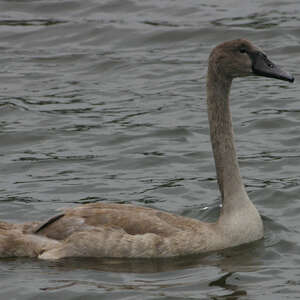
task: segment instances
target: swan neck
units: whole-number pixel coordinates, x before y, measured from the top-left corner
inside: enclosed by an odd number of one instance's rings
[[[207,78],[207,93],[208,115],[209,120],[211,141],[216,167],[217,179],[222,198],[223,206],[223,210],[238,200],[238,202],[241,198],[248,199],[240,174],[235,148],[231,114],[230,109],[229,96],[232,80],[232,79],[220,73],[215,72],[209,67]]]

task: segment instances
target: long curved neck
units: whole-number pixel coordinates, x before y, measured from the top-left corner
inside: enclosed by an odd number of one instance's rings
[[[223,211],[228,207],[234,206],[237,200],[240,204],[241,199],[248,200],[240,174],[239,167],[236,155],[233,132],[231,115],[229,101],[229,96],[232,80],[224,75],[218,73],[211,67],[209,67],[207,77],[207,93],[208,115],[209,120],[211,141],[212,145],[215,162],[218,183],[222,198],[223,206]]]

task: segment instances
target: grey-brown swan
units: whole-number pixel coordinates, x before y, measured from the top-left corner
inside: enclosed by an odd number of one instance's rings
[[[293,82],[294,78],[287,73],[279,69],[261,50],[245,39],[240,39],[222,43],[213,49],[209,58],[207,77],[207,93],[208,115],[212,147],[215,161],[217,178],[222,200],[222,209],[218,220],[214,223],[206,223],[198,220],[172,214],[149,208],[130,205],[94,203],[68,209],[61,214],[50,219],[43,223],[35,222],[23,224],[12,224],[5,222],[0,222],[0,257],[21,256],[38,257],[42,259],[57,259],[67,257],[117,257],[122,258],[139,257],[144,258],[181,256],[223,249],[261,239],[263,235],[263,223],[257,210],[249,199],[241,178],[235,149],[229,101],[229,96],[232,80],[237,77],[242,77],[255,75],[269,77]]]

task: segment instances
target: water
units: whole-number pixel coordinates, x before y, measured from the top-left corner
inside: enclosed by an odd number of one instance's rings
[[[296,1],[225,1],[142,1],[125,0],[93,1],[0,1],[0,206],[0,219],[19,222],[36,219],[43,220],[56,213],[61,208],[91,202],[130,203],[152,207],[204,220],[215,220],[219,210],[219,198],[209,140],[205,96],[205,75],[209,51],[222,41],[240,37],[246,37],[267,51],[271,59],[296,76],[295,84],[260,78],[239,79],[234,82],[232,93],[232,110],[241,169],[249,195],[263,216],[265,228],[265,239],[253,244],[199,257],[163,260],[90,260],[70,259],[57,262],[46,262],[30,259],[0,259],[0,294],[3,299],[97,299],[300,299],[300,244],[299,229],[300,193],[300,112],[298,79],[300,58],[300,4]]]

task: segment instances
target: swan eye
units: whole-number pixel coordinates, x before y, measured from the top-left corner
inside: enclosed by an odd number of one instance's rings
[[[239,51],[241,53],[246,53],[246,49],[244,48],[240,48]]]

